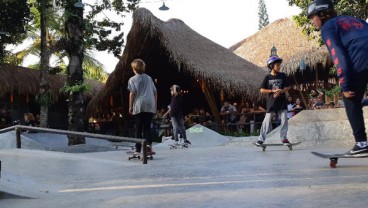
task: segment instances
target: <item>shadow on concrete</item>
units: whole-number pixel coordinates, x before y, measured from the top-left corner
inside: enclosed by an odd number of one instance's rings
[[[23,196],[13,194],[1,191],[0,192],[0,200],[5,199],[34,199],[34,198]]]

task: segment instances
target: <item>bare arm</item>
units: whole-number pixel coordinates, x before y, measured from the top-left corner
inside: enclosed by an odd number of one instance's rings
[[[163,116],[163,118],[167,118],[166,117],[170,112],[170,108]]]
[[[133,103],[135,95],[135,93],[134,92],[130,92],[129,97],[129,113],[132,114],[133,112]]]
[[[260,91],[261,94],[266,94],[273,93],[276,91],[272,89],[269,89],[261,88]]]
[[[157,97],[157,91],[154,92],[155,104],[155,108],[157,111],[157,99],[158,95]]]

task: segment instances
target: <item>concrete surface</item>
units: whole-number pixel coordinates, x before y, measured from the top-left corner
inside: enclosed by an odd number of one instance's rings
[[[310,150],[325,152],[341,152],[347,149],[330,149],[302,148],[295,146],[293,151],[289,151],[286,147],[270,147],[264,152],[259,148],[227,145],[203,148],[192,147],[187,149],[181,149],[171,150],[167,147],[156,148],[157,155],[144,166],[139,160],[128,161],[124,151],[115,151],[78,154],[35,150],[17,149],[0,150],[0,157],[2,162],[1,191],[9,193],[0,200],[0,208],[65,207],[99,207],[103,208],[136,207],[251,207],[365,207],[368,201],[367,196],[368,166],[367,159],[340,159],[337,169],[330,169],[328,160],[311,155]]]
[[[303,136],[303,144],[293,147],[293,152],[284,147],[268,147],[265,152],[252,144],[258,137],[228,138],[196,125],[192,130],[187,130],[188,138],[193,144],[189,148],[170,150],[168,143],[154,145],[153,149],[157,154],[145,165],[139,160],[129,160],[126,151],[130,149],[127,144],[119,144],[116,150],[117,143],[92,139],[88,139],[87,144],[74,147],[67,147],[64,139],[51,134],[22,134],[22,146],[28,149],[15,149],[15,136],[12,132],[0,135],[0,159],[2,163],[0,183],[0,208],[57,208],[61,207],[96,208],[156,208],[185,207],[202,208],[285,207],[366,207],[368,202],[368,158],[356,159],[340,159],[336,169],[329,168],[329,160],[316,157],[309,152],[316,151],[327,153],[342,153],[351,148],[351,140],[346,141],[345,145],[336,144],[341,141],[323,142],[324,137]],[[266,142],[279,142],[271,136]],[[320,121],[327,127],[331,121]],[[298,128],[296,123],[290,122],[292,128]],[[308,115],[304,118],[317,118],[313,115]],[[298,139],[289,139],[294,143]]]
[[[333,108],[335,109],[305,110],[300,112],[289,120],[289,125],[288,138],[292,141],[302,141],[304,146],[312,146],[317,145],[338,147],[353,146],[354,142],[354,139],[350,125],[344,108]],[[267,136],[267,142],[275,143],[276,142],[280,142],[279,129],[277,128]],[[366,129],[368,129],[368,106],[363,108]]]

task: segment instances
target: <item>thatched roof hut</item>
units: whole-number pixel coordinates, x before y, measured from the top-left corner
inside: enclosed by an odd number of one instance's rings
[[[131,61],[136,58],[142,58],[146,63],[146,73],[150,75],[155,81],[159,96],[159,106],[166,105],[169,103],[170,95],[168,90],[171,84],[178,84],[185,89],[190,89],[190,93],[194,91],[202,92],[202,94],[192,94],[187,97],[198,99],[205,97],[209,103],[213,100],[213,96],[212,89],[216,92],[222,91],[226,94],[235,95],[257,95],[259,85],[263,78],[264,71],[257,66],[237,56],[227,49],[209,40],[188,27],[185,23],[178,19],[172,19],[165,22],[157,18],[148,10],[144,8],[139,8],[133,15],[133,20],[132,27],[127,37],[126,46],[121,59],[112,73],[109,77],[105,86],[92,100],[88,107],[89,112],[93,112],[111,104],[111,98],[113,98],[114,102],[122,102],[117,105],[124,107],[124,102],[127,102],[128,95],[126,89],[128,80],[133,74],[130,65]]]
[[[14,66],[5,64],[0,66],[0,95],[8,94],[12,93],[16,93],[20,95],[35,95],[39,93],[39,81],[40,71],[27,68],[19,66]],[[66,75],[56,74],[58,75],[51,75],[48,77],[51,91],[56,94],[60,93],[59,89],[63,87],[66,82]],[[89,98],[90,98],[98,92],[102,88],[103,84],[100,82],[93,80],[85,80],[85,82],[89,84],[90,88],[91,89],[84,94]]]
[[[266,70],[266,61],[270,55],[271,49],[274,45],[277,49],[277,55],[284,59],[281,70],[291,77],[293,89],[298,91],[303,100],[304,103],[307,104],[307,94],[311,89],[328,88],[333,84],[336,84],[336,77],[330,74],[329,70],[333,65],[328,52],[325,46],[320,46],[318,40],[313,39],[309,40],[307,36],[302,33],[302,28],[297,26],[295,22],[288,18],[280,19],[270,24],[263,28],[255,34],[230,47],[229,49],[239,56],[259,66]],[[305,66],[304,70],[300,69],[301,62],[304,62]]]
[[[328,52],[325,46],[320,46],[319,42],[315,39],[309,40],[306,35],[303,35],[302,28],[297,26],[295,22],[289,18],[280,19],[270,24],[263,28],[255,34],[230,47],[229,49],[239,56],[263,68],[266,68],[266,61],[270,55],[270,50],[274,45],[277,49],[277,54],[284,59],[282,69],[285,73],[290,74],[297,72],[299,69],[301,60],[303,60],[306,65],[314,68],[319,62],[324,68],[326,65],[331,65]]]

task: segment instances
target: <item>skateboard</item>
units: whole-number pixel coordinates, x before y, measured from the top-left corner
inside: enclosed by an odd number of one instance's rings
[[[189,146],[189,144],[184,143],[180,143],[178,144],[169,144],[170,148],[171,149],[186,148],[190,147]]]
[[[136,149],[135,148],[135,146],[125,145],[127,144],[116,143],[112,143],[113,147],[116,149],[123,149],[128,148],[132,150]]]
[[[135,159],[139,159],[143,160],[143,158],[142,153],[138,153],[133,151],[128,151],[126,152],[129,156],[128,155],[128,160]],[[153,155],[148,153],[147,154],[147,159],[153,160]]]
[[[317,156],[322,158],[326,158],[330,159],[330,167],[332,168],[336,168],[336,164],[338,163],[338,159],[341,158],[364,158],[368,157],[368,154],[357,155],[353,155],[337,154],[326,154],[315,152],[310,152],[313,154]]]
[[[127,151],[126,153],[129,155],[128,160],[135,159],[139,159],[143,160],[143,158],[142,153],[138,153],[134,151]],[[147,158],[147,159],[151,159],[152,160],[153,158],[153,154],[154,156],[155,152],[152,152],[152,150],[151,146],[146,146]]]
[[[267,144],[263,143],[261,146],[257,146],[255,142],[252,143],[252,144],[258,147],[262,147],[262,150],[265,151],[268,146],[284,146],[288,147],[291,152],[292,148],[292,147],[297,145],[301,144],[301,142],[291,143],[287,144],[289,145],[285,145],[282,143],[271,144]]]

